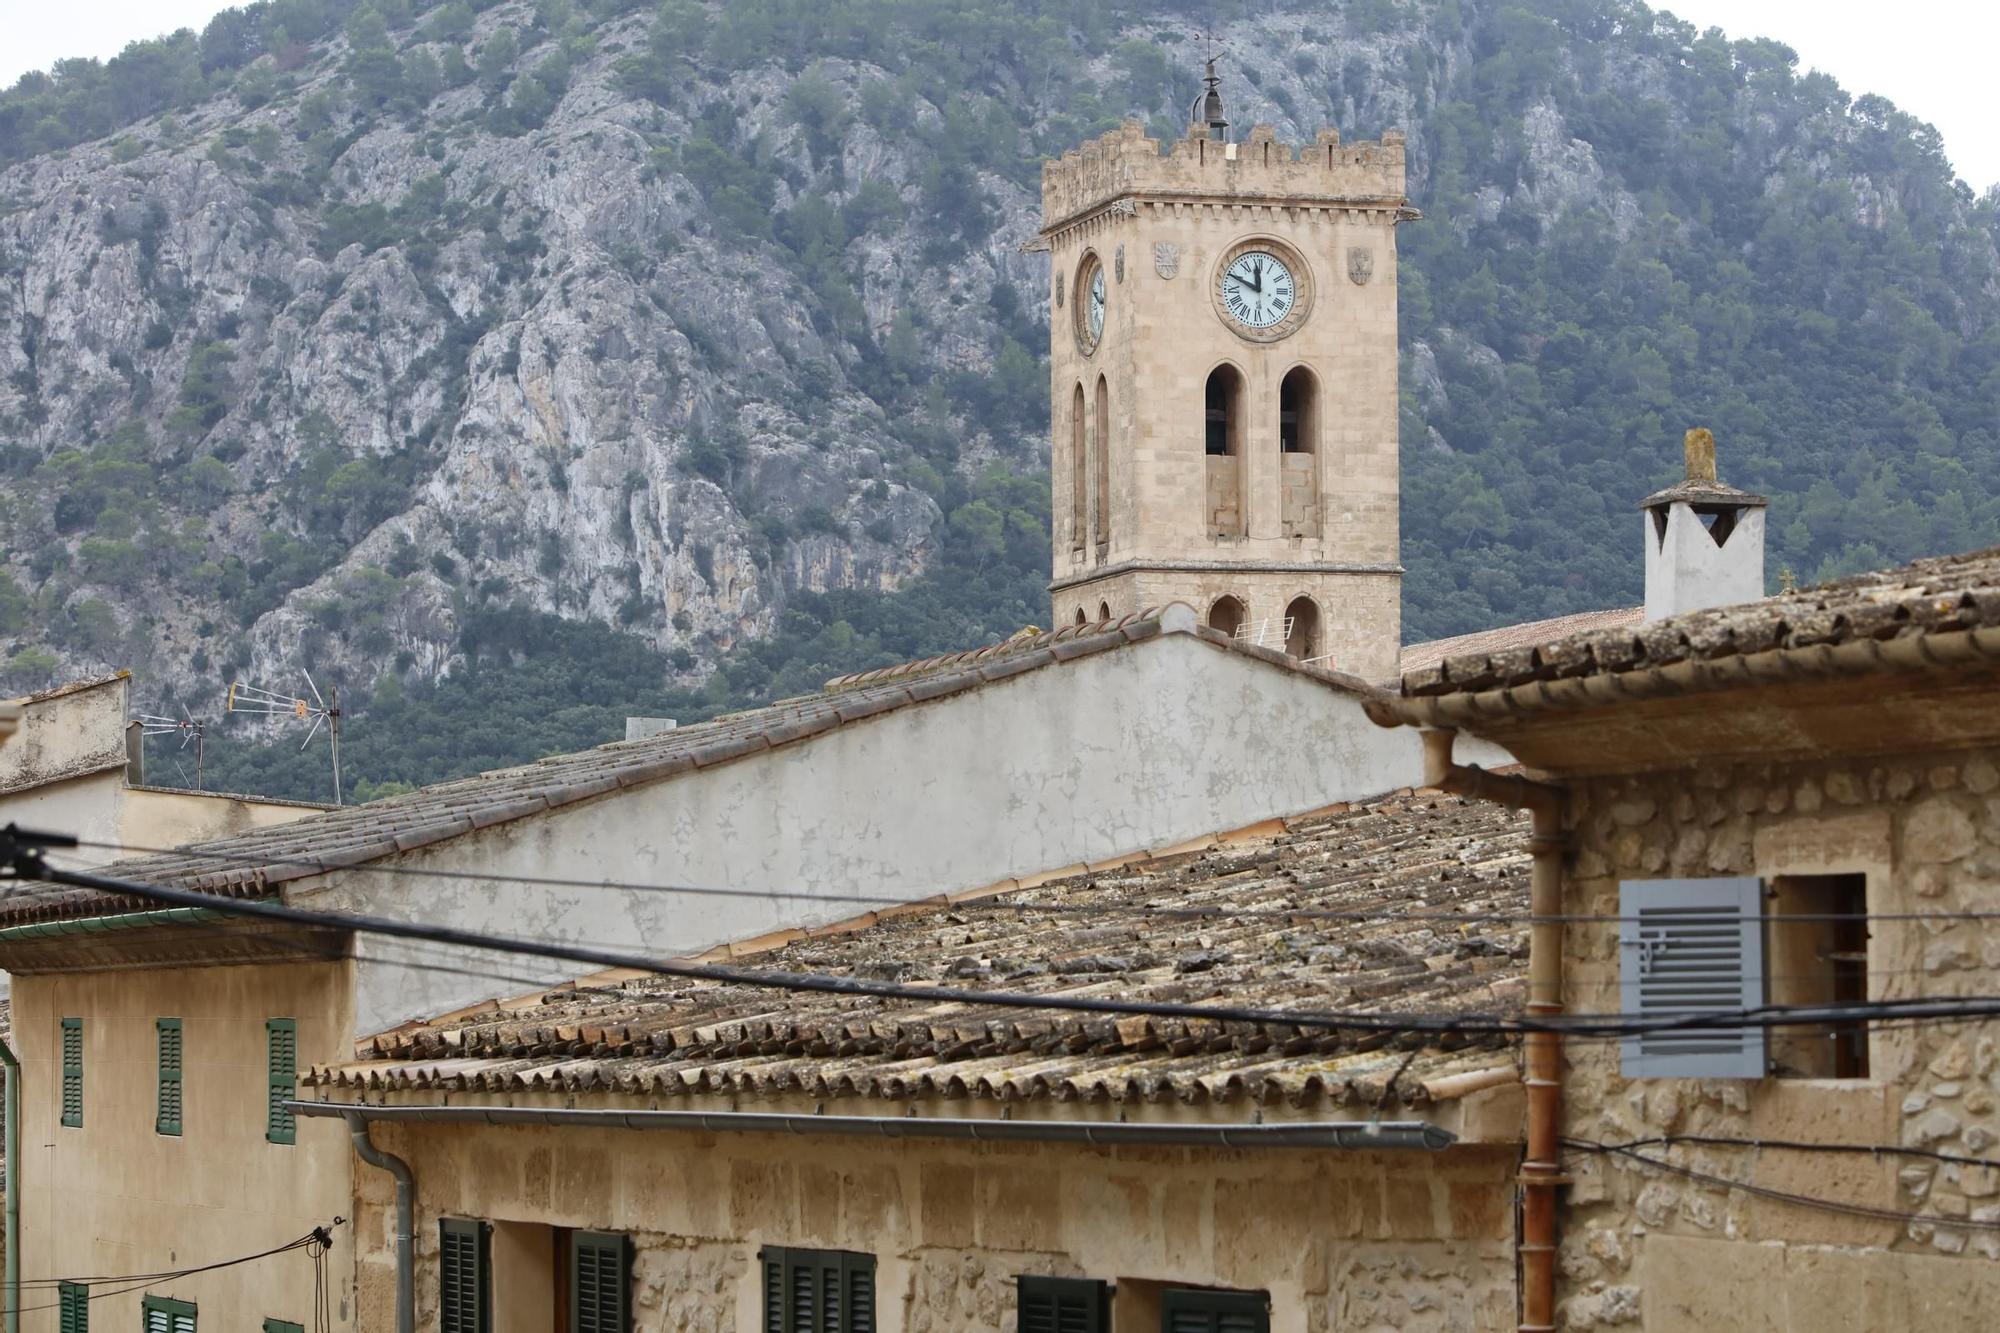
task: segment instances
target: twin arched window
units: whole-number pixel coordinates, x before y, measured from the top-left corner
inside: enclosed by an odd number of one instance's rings
[[[1211,537],[1241,537],[1247,535],[1251,485],[1245,463],[1253,456],[1265,457],[1256,447],[1260,433],[1246,430],[1246,383],[1241,371],[1226,363],[1212,370],[1204,389],[1204,452],[1208,461],[1207,527]],[[1296,366],[1280,381],[1276,441],[1279,460],[1280,534],[1289,537],[1321,536],[1318,453],[1320,430],[1319,386],[1316,376],[1306,366]]]

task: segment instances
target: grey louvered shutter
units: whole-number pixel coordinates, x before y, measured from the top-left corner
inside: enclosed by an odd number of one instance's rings
[[[439,1333],[487,1333],[490,1322],[489,1240],[486,1227],[480,1222],[457,1219],[440,1219],[440,1282]]]
[[[1024,1275],[1018,1278],[1017,1333],[1109,1333],[1109,1288],[1105,1282],[1086,1279],[1045,1277]]]
[[[182,1021],[177,1018],[156,1019],[158,1084],[157,1094],[156,1133],[177,1136],[182,1133],[183,1099],[183,1036]]]
[[[625,1333],[629,1325],[627,1238],[619,1234],[577,1232],[571,1238],[571,1312],[570,1333]]]
[[[1622,1013],[1644,1020],[1754,1008],[1765,1004],[1762,880],[1742,877],[1683,880],[1625,881],[1620,888],[1620,992]],[[1673,1029],[1631,1034],[1621,1041],[1621,1073],[1626,1077],[1762,1078],[1767,1072],[1766,1030],[1754,1026]]]
[[[1269,1333],[1269,1300],[1263,1293],[1207,1291],[1170,1289],[1162,1293],[1162,1333]]]

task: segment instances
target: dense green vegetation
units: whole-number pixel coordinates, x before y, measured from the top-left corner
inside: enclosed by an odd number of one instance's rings
[[[1408,113],[1414,193],[1428,220],[1402,229],[1405,625],[1412,640],[1638,599],[1636,499],[1674,476],[1684,426],[1716,429],[1726,479],[1774,498],[1769,567],[1805,581],[1997,539],[2000,504],[2000,197],[1975,198],[1954,179],[1933,131],[1876,97],[1853,98],[1772,42],[1723,40],[1626,0],[1350,0],[1337,43],[1298,51],[1287,68],[1231,72],[1236,115],[1371,134]],[[844,347],[842,374],[894,423],[898,476],[934,496],[947,516],[931,573],[897,593],[795,597],[771,640],[737,646],[700,691],[671,690],[660,658],[626,635],[508,609],[503,589],[460,590],[466,669],[436,683],[350,684],[349,771],[372,783],[420,782],[616,736],[627,712],[694,717],[814,687],[834,673],[992,638],[1045,617],[1046,489],[1029,446],[1047,412],[1037,288],[991,290],[992,373],[935,372],[921,308],[872,333],[858,297],[857,244],[908,224],[936,267],[990,243],[1000,214],[982,178],[1032,185],[1039,160],[1136,113],[1166,132],[1191,83],[1165,30],[1239,16],[1192,4],[1101,6],[1050,0],[539,0],[520,22],[474,41],[475,20],[494,0],[270,0],[100,64],[71,61],[0,94],[0,164],[103,136],[227,91],[247,106],[298,99],[297,133],[328,163],[375,120],[420,127],[441,90],[478,87],[480,111],[454,134],[520,135],[544,123],[611,20],[623,21],[616,85],[676,125],[652,160],[698,189],[718,230],[746,237],[796,278],[815,329]],[[272,528],[256,561],[204,551],[193,516],[234,484],[226,459],[187,448],[244,387],[226,329],[205,331],[158,439],[139,425],[40,459],[0,448],[0,467],[53,496],[56,533],[87,540],[38,555],[30,587],[0,576],[0,631],[46,619],[63,642],[116,646],[124,630],[103,599],[56,599],[51,574],[112,586],[165,564],[247,623],[323,571],[421,479],[429,437],[390,457],[351,456],[329,438],[286,483],[292,526]],[[213,147],[273,205],[310,208],[322,253],[399,246],[419,273],[453,233],[482,230],[511,275],[527,274],[538,251],[532,232],[503,230],[497,211],[440,206],[435,179],[390,202],[326,196],[313,173],[259,176],[256,135],[232,130]],[[780,68],[785,118],[806,136],[811,172],[751,140],[715,88],[733,70]],[[324,786],[322,761],[218,743],[217,778],[306,794]],[[912,147],[923,167],[913,190],[843,179],[840,146],[858,126]],[[331,633],[364,634],[424,554],[413,552],[314,612]],[[733,486],[741,443],[722,430],[689,449],[691,473]],[[984,431],[1008,463],[969,476],[960,442]],[[299,95],[304,74],[337,58],[341,92]],[[851,96],[836,75],[846,61],[880,70]],[[816,368],[801,391],[820,405],[837,387]],[[481,330],[465,326],[438,355],[462,359]],[[147,245],[149,216],[109,218]],[[770,520],[764,554],[800,529]]]

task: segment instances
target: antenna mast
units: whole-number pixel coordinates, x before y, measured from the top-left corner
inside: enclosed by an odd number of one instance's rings
[[[286,696],[241,682],[232,683],[228,692],[227,711],[274,717],[289,717],[298,721],[310,721],[310,726],[300,747],[302,753],[324,725],[329,732],[335,805],[343,805],[339,749],[341,713],[337,701],[337,692],[331,684],[323,697],[308,671],[304,675],[313,698]]]
[[[196,769],[192,790],[203,791],[203,769],[206,721],[193,719],[183,707],[182,717],[178,719],[164,715],[139,715],[142,736],[151,737],[178,735],[182,740],[176,751],[184,752],[191,743],[195,747]],[[182,776],[186,779],[185,769],[181,768]]]

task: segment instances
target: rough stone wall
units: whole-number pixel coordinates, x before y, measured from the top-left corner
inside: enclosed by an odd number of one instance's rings
[[[376,1142],[410,1162],[417,1182],[419,1327],[436,1320],[438,1218],[452,1216],[621,1231],[634,1237],[634,1327],[698,1333],[762,1327],[758,1251],[765,1244],[851,1249],[877,1255],[877,1326],[884,1333],[1002,1333],[1015,1327],[1015,1278],[1021,1274],[1085,1275],[1119,1281],[1120,1317],[1130,1322],[1160,1282],[1269,1290],[1279,1333],[1356,1329],[1450,1330],[1511,1328],[1514,1310],[1510,1148],[1460,1148],[1447,1153],[1217,1152],[1195,1149],[1106,1150],[1067,1145],[958,1144],[584,1129],[377,1124]],[[393,1202],[385,1172],[358,1169],[356,1234],[362,1328],[393,1326]],[[496,1271],[495,1304],[506,1305],[511,1275]]]
[[[2000,1233],[1942,1225],[1952,1219],[2000,1223],[2000,1171],[1920,1159],[1684,1145],[1664,1154],[1679,1165],[1731,1182],[1940,1219],[1907,1223],[1826,1212],[1667,1174],[1621,1159],[1579,1152],[1572,1157],[1561,1248],[1562,1308],[1570,1328],[1807,1327],[1824,1315],[1840,1326],[1899,1291],[1926,1311],[1926,1327],[1969,1328],[1991,1315],[1991,1259],[2000,1258]],[[1836,764],[1718,767],[1581,784],[1571,790],[1575,845],[1564,910],[1581,915],[1616,915],[1620,879],[1866,872],[1870,914],[2000,909],[2000,751],[1923,754]],[[2000,1138],[2000,1034],[1979,1025],[1934,1024],[1871,1032],[1868,1079],[1624,1080],[1615,1041],[1566,1044],[1565,1134],[1612,1144],[1665,1133],[1909,1146],[1986,1157]],[[1874,921],[1867,962],[1870,999],[1990,994],[2000,959],[2000,934],[1978,921]],[[1564,992],[1573,1013],[1619,1009],[1617,925],[1606,923],[1569,926]],[[1987,1301],[1969,1293],[1986,1282]]]

